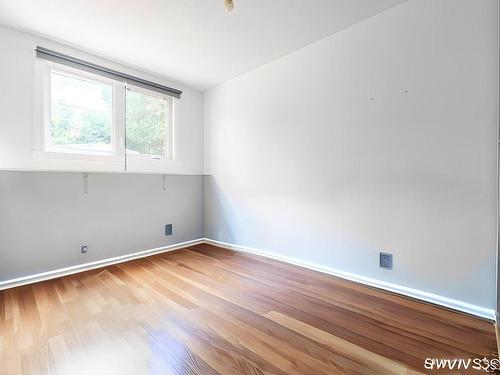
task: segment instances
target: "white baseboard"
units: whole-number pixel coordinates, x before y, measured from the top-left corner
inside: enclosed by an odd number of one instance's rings
[[[466,313],[493,321],[496,320],[495,310],[486,308],[419,290],[406,287],[347,272],[294,258],[254,248],[232,244],[204,238],[200,238],[159,248],[151,249],[121,256],[96,261],[54,270],[0,282],[0,290],[6,289],[64,276],[119,263],[152,255],[176,250],[187,247],[203,243],[209,244],[236,251],[249,253],[266,257],[331,275],[392,292]]]
[[[0,282],[0,290],[6,289],[42,281],[85,271],[124,262],[131,260],[145,257],[161,253],[172,251],[202,243],[204,243],[204,238],[193,240],[166,246],[115,257],[63,268],[17,278]]]
[[[324,273],[388,291],[406,296],[427,302],[490,320],[495,321],[496,317],[495,310],[486,308],[461,301],[452,299],[427,292],[394,284],[364,276],[351,273],[290,257],[254,248],[222,242],[205,238],[205,243],[236,251],[249,253],[266,257]]]

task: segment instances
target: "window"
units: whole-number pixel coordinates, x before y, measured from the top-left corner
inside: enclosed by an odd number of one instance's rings
[[[38,67],[41,97],[40,111],[44,120],[41,126],[37,125],[34,157],[41,160],[62,160],[61,167],[118,171],[125,170],[144,172],[159,172],[169,168],[178,168],[180,164],[174,158],[173,117],[174,98],[170,96],[117,80],[52,62],[41,61]],[[56,165],[51,161],[50,166]]]
[[[48,130],[48,149],[55,151],[64,150],[94,152],[110,152],[114,151],[113,132],[113,89],[112,85],[56,71],[51,71],[50,76],[50,126]]]
[[[170,113],[169,98],[161,96],[150,94],[132,89],[128,89],[126,95],[126,149],[127,155],[140,155],[157,159],[162,158],[169,158],[171,148],[169,144],[171,139],[169,132],[169,123]]]

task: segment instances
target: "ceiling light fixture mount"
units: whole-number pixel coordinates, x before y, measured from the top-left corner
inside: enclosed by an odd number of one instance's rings
[[[224,6],[227,13],[231,12],[234,8],[234,1],[232,0],[224,0]]]

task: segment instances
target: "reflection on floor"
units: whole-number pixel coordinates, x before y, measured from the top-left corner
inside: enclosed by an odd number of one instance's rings
[[[494,327],[491,323],[337,278],[264,258],[239,253],[203,244],[181,250],[0,292],[0,373],[21,374],[273,374],[414,374],[422,371],[425,358],[459,358],[492,357],[497,355]]]

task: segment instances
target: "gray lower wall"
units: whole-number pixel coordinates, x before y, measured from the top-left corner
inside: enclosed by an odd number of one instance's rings
[[[83,177],[82,173],[24,172],[0,171],[0,281],[141,251],[204,237],[203,218],[203,176],[168,175],[166,179],[167,189],[163,191],[161,175],[107,174],[89,174],[87,195],[83,188]],[[173,223],[173,236],[164,237],[164,224]],[[88,254],[80,254],[80,245],[88,245]]]

